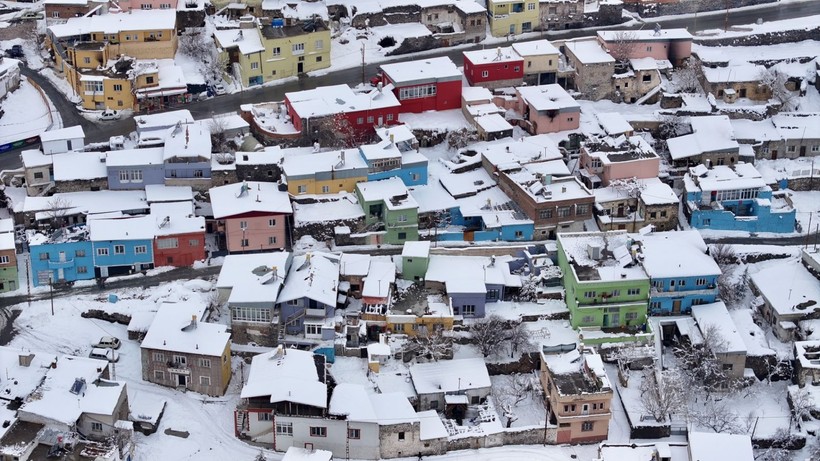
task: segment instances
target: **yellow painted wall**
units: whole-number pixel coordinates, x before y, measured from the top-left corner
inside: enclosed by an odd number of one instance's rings
[[[294,180],[288,179],[288,192],[293,195],[318,194],[335,194],[342,191],[349,192],[355,192],[355,187],[358,182],[366,182],[366,176],[361,177],[347,178],[329,180],[317,181],[313,179],[308,179]],[[299,186],[305,186],[307,191],[299,193]],[[323,192],[323,186],[327,186],[329,191]]]
[[[70,49],[72,50],[67,50],[70,58],[78,69],[96,69],[104,64],[106,59],[104,51],[102,49],[98,50],[92,50]],[[88,62],[85,61],[87,57]]]
[[[538,0],[488,0],[488,9],[490,13],[490,20],[491,34],[496,37],[502,37],[510,34],[510,25],[515,24],[515,34],[522,34],[522,24],[530,21],[533,31],[540,25],[539,4]],[[511,13],[513,5],[518,3],[524,3],[523,11],[519,13]]]
[[[267,82],[298,75],[298,64],[302,61],[303,67],[302,72],[309,72],[329,67],[331,63],[330,52],[331,43],[330,32],[326,30],[322,30],[307,34],[291,37],[272,39],[263,39],[265,50],[263,58],[262,71],[265,83]],[[304,44],[304,52],[295,54],[292,47],[296,44]],[[274,55],[274,48],[279,48],[278,56]]]

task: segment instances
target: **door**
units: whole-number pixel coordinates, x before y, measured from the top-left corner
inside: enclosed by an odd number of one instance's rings
[[[589,404],[584,404],[582,405],[581,414],[584,415],[589,415]]]
[[[776,160],[778,155],[778,151],[777,150],[773,150],[772,152],[771,150],[771,160]]]
[[[746,98],[747,94],[747,92],[745,88],[741,88],[739,92],[739,96],[742,98]]]
[[[805,157],[806,155],[806,146],[801,146],[799,156],[801,157]]]
[[[605,314],[607,313],[603,314],[603,326],[605,327],[609,326],[609,314]]]
[[[297,65],[297,72],[299,73],[303,73],[304,71],[304,64],[303,62],[299,62]]]
[[[383,126],[383,122],[384,122],[383,116],[379,116],[378,119],[378,125],[379,127]]]
[[[612,313],[610,317],[610,326],[615,327],[619,326],[619,314],[615,313]]]
[[[187,387],[188,379],[188,375],[178,374],[177,377],[177,382],[178,386],[182,386]]]
[[[681,300],[679,299],[675,299],[674,301],[673,299],[672,314],[675,315],[679,315],[681,311]]]

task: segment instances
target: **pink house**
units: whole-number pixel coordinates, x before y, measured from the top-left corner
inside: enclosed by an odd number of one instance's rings
[[[229,253],[248,253],[287,248],[287,228],[292,209],[288,193],[280,190],[277,183],[248,181],[240,184],[231,184],[209,189],[214,218],[218,221],[218,237],[222,238]]]
[[[661,30],[630,30],[620,31],[610,30],[597,32],[597,39],[602,46],[610,52],[623,45],[628,54],[628,59],[643,58],[653,58],[657,60],[669,60],[675,66],[679,66],[691,56],[692,36],[686,29],[671,29]]]
[[[556,84],[530,86],[516,88],[517,99],[513,108],[522,115],[526,123],[524,127],[533,135],[578,129],[580,121],[580,106],[563,88]]]
[[[615,144],[616,139],[611,138],[607,141],[599,143],[589,142],[581,150],[580,164],[581,168],[581,178],[587,187],[594,188],[609,186],[615,180],[636,178],[641,179],[657,178],[659,172],[660,158],[650,144],[640,136],[631,136],[619,144]]]
[[[122,11],[126,12],[132,10],[166,9],[177,9],[178,0],[121,0],[116,3]]]

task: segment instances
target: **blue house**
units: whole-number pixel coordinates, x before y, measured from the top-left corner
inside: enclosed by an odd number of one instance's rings
[[[338,297],[339,275],[339,261],[338,256],[321,253],[308,253],[303,255],[295,256],[276,302],[279,313],[279,322],[280,336],[283,328],[285,334],[303,336],[307,339],[327,340],[335,338],[335,330],[333,319]]]
[[[508,263],[512,257],[449,256],[431,255],[425,279],[425,286],[445,292],[454,314],[466,317],[485,317],[487,303],[493,303],[504,299],[510,289],[517,289],[522,286],[520,277],[511,273]]]
[[[88,232],[85,224],[59,229],[48,235],[36,233],[29,236],[29,241],[32,281],[34,286],[47,286],[50,282],[61,283],[93,279],[95,274],[92,252],[92,244],[88,239]]]
[[[464,227],[462,239],[468,241],[511,241],[532,240],[534,233],[534,223],[499,187],[495,186],[471,196],[455,200],[459,206],[458,210],[452,214],[451,225]]]
[[[367,181],[375,181],[399,176],[407,187],[427,184],[428,162],[426,157],[415,151],[400,152],[396,144],[387,140],[376,144],[359,146],[359,153],[366,163],[368,168]]]
[[[717,280],[721,273],[719,266],[708,253],[708,248],[697,230],[686,231],[649,233],[644,235],[635,235],[636,242],[642,255],[643,267],[650,280],[649,315],[675,315],[691,313],[691,306],[714,303],[718,295]]]
[[[96,275],[100,278],[137,272],[152,268],[154,264],[153,240],[157,224],[153,215],[129,218],[113,219],[96,219],[88,221],[89,235],[92,246],[92,253]]]
[[[113,190],[144,189],[146,185],[165,185],[165,172],[162,146],[150,148],[109,151],[106,155],[106,164],[109,189]]]
[[[179,125],[170,132],[165,141],[163,156],[166,185],[188,185],[195,186],[200,185],[206,188],[210,187],[211,169],[211,153],[212,145],[209,131],[200,123],[183,124]]]
[[[788,233],[794,232],[796,209],[782,197],[774,196],[771,189],[752,164],[739,163],[733,166],[720,165],[709,168],[701,164],[690,169],[684,178],[686,203],[684,209],[692,227],[703,229],[730,230],[734,231]]]

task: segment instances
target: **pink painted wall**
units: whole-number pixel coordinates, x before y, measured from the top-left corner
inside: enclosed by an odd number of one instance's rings
[[[285,249],[286,237],[285,231],[286,223],[286,216],[279,214],[245,217],[234,217],[225,219],[225,230],[227,249],[231,253],[277,249]],[[246,248],[242,246],[242,238],[249,240]],[[276,237],[276,243],[269,243],[269,237]],[[243,230],[240,225],[243,221],[247,223],[247,227]],[[270,227],[269,220],[275,219],[275,225]]]
[[[151,5],[151,9],[161,9],[162,4],[170,5],[170,9],[177,9],[178,0],[122,0],[117,3],[122,11],[137,10],[142,9],[142,5]],[[184,0],[180,0],[184,4]]]
[[[540,114],[530,105],[529,116],[529,120],[535,128],[535,134],[555,133],[561,131],[578,129],[580,121],[580,110],[575,111],[563,112],[558,113],[555,117],[550,117],[545,114]],[[519,99],[518,110],[522,115],[525,113],[525,103],[523,99]]]
[[[691,40],[677,40],[673,41],[665,40],[659,40],[657,41],[637,41],[632,51],[630,58],[639,58],[650,57],[656,59],[668,59],[675,65],[680,65],[681,61],[690,57],[692,44]],[[607,47],[606,42],[599,36],[598,41]]]
[[[658,177],[660,160],[658,157],[650,158],[625,162],[613,163],[608,165],[604,165],[603,172],[601,176],[602,184],[608,186],[610,181],[618,179],[625,179],[635,177],[639,179],[646,179]]]

